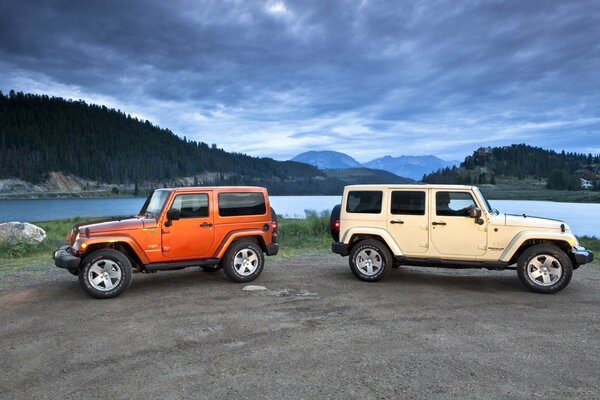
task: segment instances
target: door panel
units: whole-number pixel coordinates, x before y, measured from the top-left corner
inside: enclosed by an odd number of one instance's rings
[[[214,231],[212,213],[209,206],[212,192],[203,192],[205,193],[183,194],[176,195],[170,208],[180,210],[180,219],[172,221],[170,228],[163,225],[162,232],[162,247],[164,256],[174,259],[196,259],[210,257],[209,251],[212,245],[214,238]]]
[[[428,218],[426,214],[427,195],[427,191],[407,190],[394,190],[390,192],[390,209],[388,213],[387,229],[401,250],[403,254],[409,255],[422,253],[426,252],[429,244],[428,235]]]
[[[476,224],[474,219],[469,217],[469,207],[473,205],[480,207],[475,201],[471,193],[467,191],[438,191],[434,190],[431,197],[436,200],[430,202],[431,225],[431,239],[433,246],[431,253],[436,252],[440,255],[475,257],[485,254],[487,247],[487,226],[485,221],[483,225]]]

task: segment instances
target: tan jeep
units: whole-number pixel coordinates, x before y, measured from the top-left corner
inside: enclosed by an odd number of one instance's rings
[[[507,268],[516,269],[523,286],[533,291],[543,293],[555,293],[568,285],[574,269],[593,260],[593,253],[581,247],[568,226],[561,221],[524,215],[514,215],[501,213],[491,207],[477,187],[457,185],[356,185],[345,187],[341,205],[336,206],[332,212],[331,225],[333,238],[332,251],[343,256],[349,255],[349,263],[354,276],[365,281],[376,281],[384,277],[393,265],[406,265],[460,268],[469,267],[502,270]]]

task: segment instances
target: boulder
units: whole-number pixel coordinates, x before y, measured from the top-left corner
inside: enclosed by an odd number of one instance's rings
[[[40,244],[45,239],[46,235],[44,230],[30,223],[12,222],[0,223],[0,245],[14,245],[20,243],[25,243],[35,245]]]

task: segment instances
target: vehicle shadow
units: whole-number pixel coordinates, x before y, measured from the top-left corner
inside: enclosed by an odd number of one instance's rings
[[[394,268],[386,277],[386,281],[406,285],[435,286],[473,291],[514,291],[522,292],[525,290],[521,284],[515,271],[510,270],[500,271],[491,271],[479,269],[459,269],[427,267],[417,267],[403,266],[398,268]]]

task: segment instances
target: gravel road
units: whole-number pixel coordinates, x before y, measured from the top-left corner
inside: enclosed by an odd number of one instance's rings
[[[524,291],[514,271],[447,270],[405,267],[394,269],[382,283],[363,283],[352,277],[345,258],[328,254],[299,256],[286,260],[268,259],[264,273],[254,284],[267,286],[267,292],[242,292],[243,285],[230,283],[222,272],[212,274],[195,269],[135,276],[131,287],[119,298],[103,301],[91,299],[80,289],[77,279],[66,272],[50,266],[2,274],[0,281],[0,398],[12,399],[29,398],[103,399],[124,398],[290,399],[503,398],[600,398],[600,271],[597,264],[578,269],[569,287],[556,295],[541,295]]]

